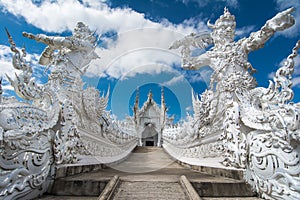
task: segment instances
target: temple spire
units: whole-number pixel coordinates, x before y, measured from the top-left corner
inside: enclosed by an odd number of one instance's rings
[[[167,110],[165,102],[164,93],[164,89],[162,86],[161,91],[161,119],[162,129],[164,128],[166,121],[166,112]]]
[[[2,77],[0,77],[0,105],[2,102],[2,96],[3,92],[2,87]]]
[[[138,111],[139,105],[139,88],[136,89],[136,94],[134,108],[134,112]]]
[[[151,102],[152,102],[153,98],[153,94],[151,88],[148,94],[148,101]]]
[[[164,93],[164,89],[162,86],[161,91],[161,107],[163,107],[164,106],[165,108],[165,104]]]
[[[137,88],[136,91],[136,95],[135,102],[133,110],[134,118],[135,123],[137,124],[137,118],[138,114],[139,110],[138,112],[139,108],[139,88]]]

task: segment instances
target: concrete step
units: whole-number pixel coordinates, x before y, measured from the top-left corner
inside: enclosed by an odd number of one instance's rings
[[[197,192],[200,197],[252,197],[257,195],[251,190],[251,189],[249,185],[248,185],[243,181],[233,181],[225,179],[224,180],[216,181],[205,180],[201,181],[202,180],[195,182],[191,181],[191,183],[194,188]]]
[[[200,199],[203,200],[263,200],[257,197],[221,197],[217,198],[213,197],[204,197]]]
[[[98,179],[91,180],[71,179],[66,179],[62,178],[57,180],[56,180],[52,188],[50,193],[51,195],[64,196],[99,196],[104,189],[108,182],[109,182],[110,178]]]
[[[42,197],[38,198],[35,199],[38,200],[97,200],[98,198],[99,197],[83,196],[65,196],[49,195],[43,195]]]
[[[158,199],[163,200],[167,199],[180,200],[187,200],[187,198],[183,190],[179,184],[180,183],[174,182],[150,182],[146,181],[132,182],[124,181],[126,182],[121,182],[119,186],[116,190],[114,194],[114,198],[113,199],[123,200],[134,199]]]
[[[116,175],[120,178],[120,186],[118,193],[126,195],[128,199],[138,199],[138,195],[146,196],[150,195],[152,199],[158,199],[163,198],[165,194],[171,195],[176,194],[175,196],[181,198],[182,196],[173,191],[174,187],[178,187],[179,178],[184,174],[201,198],[215,198],[219,199],[226,198],[233,198],[242,199],[253,198],[256,194],[252,192],[250,187],[242,180],[238,180],[195,171],[190,168],[184,167],[176,162],[166,154],[162,148],[154,147],[137,147],[126,161],[109,166],[104,166],[97,170],[88,171],[82,165],[82,171],[87,171],[86,173],[81,173],[76,175],[65,177],[57,177],[49,194],[53,199],[56,196],[67,198],[71,196],[85,199],[84,198],[88,196],[92,198],[98,197],[112,178]],[[156,195],[158,197],[152,198]],[[172,199],[170,196],[168,199]]]
[[[186,177],[188,178],[200,197],[254,197],[256,194],[252,192],[250,186],[241,180],[237,180],[221,177],[216,177],[203,174],[196,172],[185,173]],[[81,175],[62,178],[56,180],[51,191],[51,195],[76,196],[99,196],[109,181],[114,176],[105,176],[105,173],[101,172],[96,172],[92,173],[82,174]],[[119,174],[123,186],[127,185],[126,190],[132,194],[135,190],[138,193],[149,188],[156,192],[161,186],[167,193],[170,189],[172,193],[172,184],[177,185],[179,178],[182,174],[166,174],[157,172],[142,174]],[[107,169],[107,171],[112,175],[116,174],[113,169]],[[173,170],[170,169],[169,173]],[[126,191],[121,188],[120,190]],[[134,186],[140,186],[138,187],[133,187]],[[130,185],[133,185],[131,188]]]

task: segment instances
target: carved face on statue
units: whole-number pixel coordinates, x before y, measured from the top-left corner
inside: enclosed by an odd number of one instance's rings
[[[96,39],[96,38],[93,34],[93,33],[89,28],[89,27],[82,22],[78,22],[76,25],[76,26],[73,31],[73,36],[79,39],[88,39],[92,44],[95,43]]]
[[[216,20],[215,24],[214,25],[209,23],[208,21],[207,26],[213,29],[211,36],[213,38],[214,42],[216,45],[221,44],[221,45],[232,42],[234,41],[234,37],[236,25],[235,18],[233,14],[232,16],[226,7],[224,10],[224,14],[220,16],[220,18]]]

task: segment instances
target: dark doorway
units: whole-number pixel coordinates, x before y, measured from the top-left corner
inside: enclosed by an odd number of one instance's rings
[[[145,141],[145,146],[154,146],[154,141]]]

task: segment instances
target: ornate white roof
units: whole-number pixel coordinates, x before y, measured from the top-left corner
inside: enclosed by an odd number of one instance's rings
[[[153,100],[153,96],[152,91],[149,91],[147,100],[143,105],[141,109],[139,111],[139,116],[140,116],[144,115],[147,110],[151,107],[153,107],[156,113],[159,114],[160,114],[161,111],[157,103]]]

